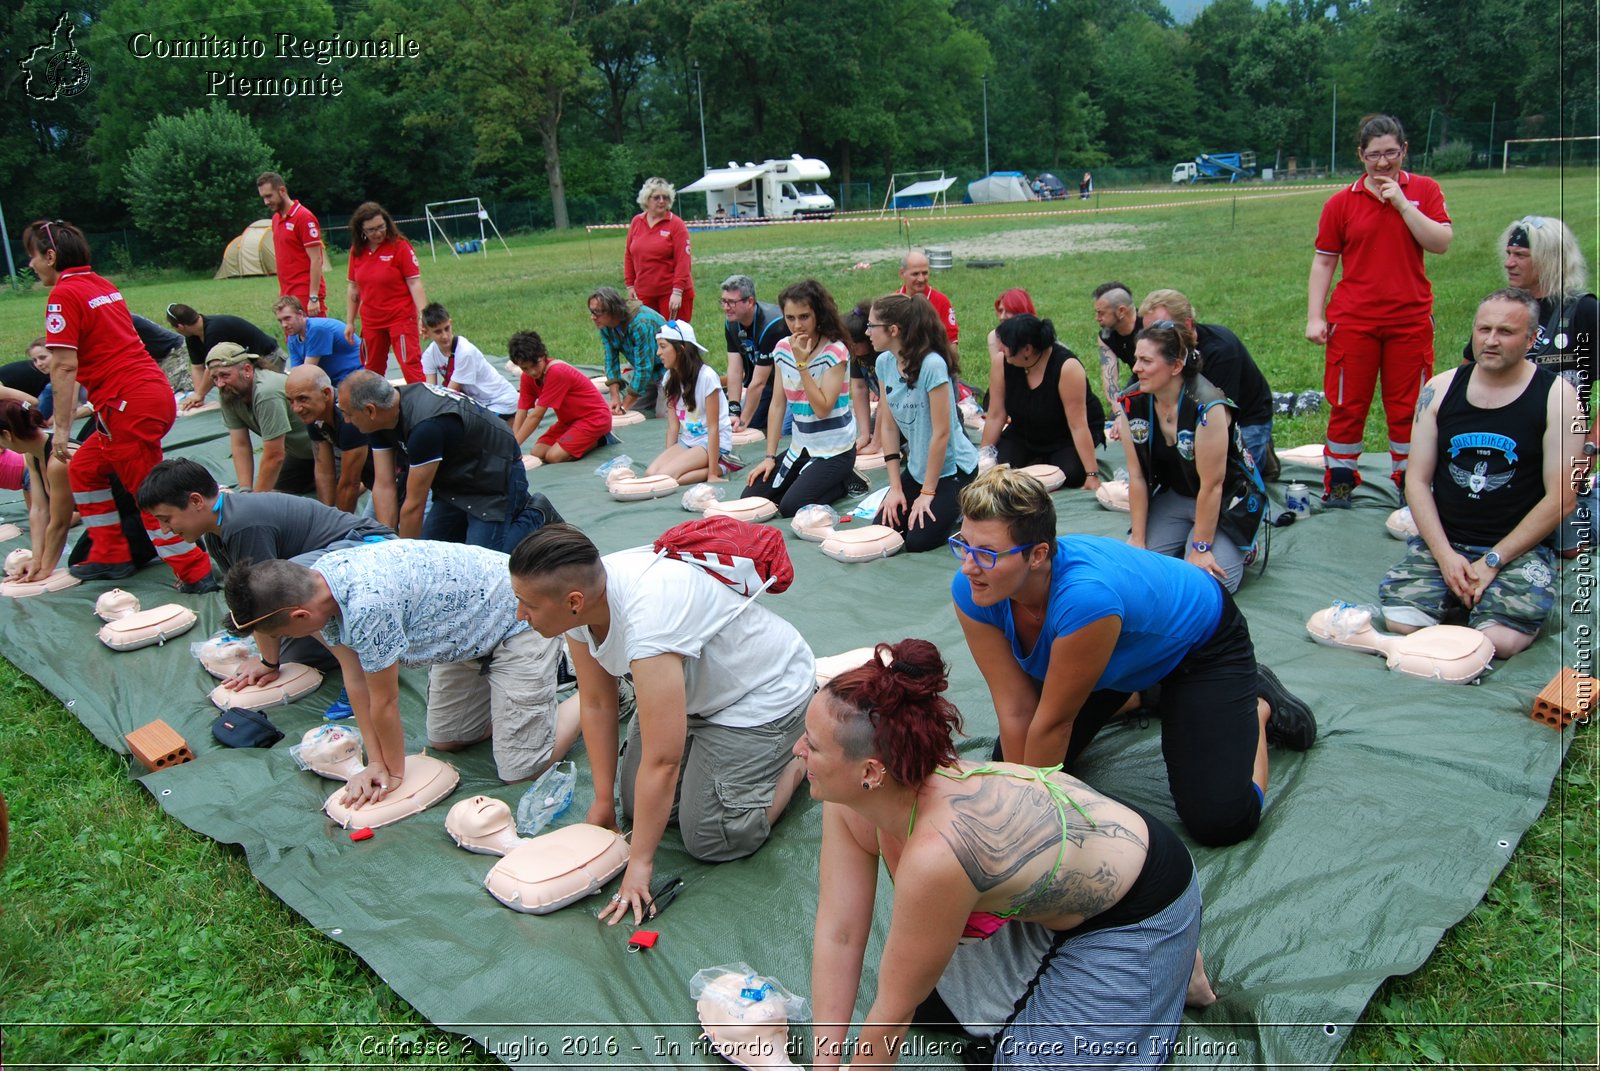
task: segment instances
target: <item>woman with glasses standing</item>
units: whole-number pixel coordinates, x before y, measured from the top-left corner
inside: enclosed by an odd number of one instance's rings
[[[629,296],[660,313],[667,320],[692,321],[694,293],[690,239],[685,222],[671,211],[676,190],[661,177],[650,177],[640,186],[637,201],[642,210],[630,223],[625,244],[624,280]]]
[[[1402,492],[1414,410],[1421,385],[1433,375],[1433,303],[1431,287],[1424,270],[1424,251],[1441,255],[1448,250],[1454,233],[1438,183],[1403,169],[1408,144],[1399,120],[1381,113],[1361,119],[1357,150],[1365,169],[1361,179],[1330,197],[1321,212],[1308,288],[1307,340],[1326,347],[1325,392],[1331,411],[1325,446],[1326,473],[1323,500],[1332,507],[1350,508],[1352,491],[1361,482],[1357,466],[1362,447],[1366,417],[1381,372],[1393,481]],[[1342,276],[1330,302],[1328,295],[1335,271],[1342,264]]]
[[[866,328],[871,347],[877,351],[876,373],[883,392],[877,419],[879,445],[883,449],[889,489],[875,521],[903,533],[908,553],[938,548],[959,523],[958,496],[977,472],[977,449],[962,429],[950,364],[948,339],[935,309],[926,297],[891,294],[874,301]]]
[[[364,366],[380,375],[386,374],[391,347],[408,385],[426,380],[421,360],[419,316],[428,303],[421,278],[420,264],[412,246],[402,235],[390,214],[375,202],[365,202],[355,210],[350,223],[352,246],[347,274],[349,319],[345,332],[346,341],[354,343],[356,318],[360,316]]]
[[[1054,506],[1042,483],[1003,465],[979,477],[961,493],[962,526],[949,545],[962,563],[951,584],[958,620],[991,693],[1000,729],[995,758],[1040,768],[1062,764],[1068,773],[1096,733],[1136,695],[1159,686],[1159,697],[1142,696],[1162,713],[1162,748],[1176,812],[1189,832],[1202,845],[1225,846],[1249,838],[1259,822],[1268,783],[1268,743],[1303,751],[1314,742],[1316,727],[1309,707],[1286,691],[1271,670],[1258,665],[1246,621],[1216,578],[1183,562],[1100,537],[1075,535],[1056,538]]]

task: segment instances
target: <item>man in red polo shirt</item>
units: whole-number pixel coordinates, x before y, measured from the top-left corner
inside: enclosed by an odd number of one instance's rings
[[[40,220],[26,228],[22,239],[33,271],[51,289],[46,308],[45,336],[51,355],[51,386],[58,398],[75,399],[80,381],[95,409],[95,430],[74,454],[71,441],[73,405],[58,405],[51,448],[56,458],[69,463],[69,482],[75,505],[83,520],[91,548],[86,560],[69,568],[80,580],[119,580],[135,572],[131,549],[121,527],[110,481],[113,473],[126,488],[137,489],[162,456],[161,440],[176,420],[176,400],[165,376],[144,350],[123,297],[111,283],[91,270],[89,245],[82,232],[70,223]],[[199,593],[217,590],[206,551],[175,536],[163,535],[154,516],[141,511],[142,522],[162,560],[174,569],[182,592]]]
[[[309,316],[327,317],[324,247],[317,218],[299,202],[291,199],[282,176],[275,172],[264,172],[257,180],[258,191],[265,206],[273,211],[272,226],[275,260],[281,296],[293,296],[300,300]]]
[[[899,274],[903,284],[898,293],[905,295],[925,297],[932,303],[949,340],[952,371],[959,368],[958,344],[959,328],[956,316],[949,298],[929,284],[930,266],[927,256],[921,252],[911,251],[902,258]]]

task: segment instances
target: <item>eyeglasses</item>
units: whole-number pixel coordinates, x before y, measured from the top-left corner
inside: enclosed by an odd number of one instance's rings
[[[386,234],[387,230],[387,225],[381,222],[375,225],[364,225],[361,232],[370,237],[376,237]]]
[[[1518,224],[1528,226],[1538,230],[1543,230],[1547,223],[1546,217],[1531,215],[1523,217],[1517,221]]]
[[[1161,319],[1145,325],[1148,328],[1167,330],[1173,330],[1177,328],[1177,324],[1172,319]]]
[[[749,299],[742,297],[736,298],[722,298],[720,301],[721,307],[728,308],[736,307],[744,303]]]
[[[242,636],[246,634],[244,630],[249,629],[261,622],[282,612],[296,607],[294,605],[282,607],[244,623],[238,623],[233,612],[229,611],[230,632],[238,636]]]
[[[1362,158],[1366,161],[1372,163],[1379,163],[1390,162],[1400,159],[1404,154],[1404,149],[1387,149],[1362,153]]]
[[[981,570],[992,570],[998,563],[999,558],[1024,552],[1029,549],[1029,545],[1018,545],[1008,550],[1002,551],[973,547],[965,543],[959,537],[951,536],[947,542],[954,556],[963,563],[970,557]]]
[[[886,329],[889,325],[885,323],[877,323],[869,321],[864,325],[866,329],[877,329],[882,330]]]
[[[588,311],[591,318],[594,319],[598,319],[605,314],[603,310],[590,307]]]

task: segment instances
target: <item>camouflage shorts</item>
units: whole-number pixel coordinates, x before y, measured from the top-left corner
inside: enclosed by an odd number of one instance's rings
[[[1422,538],[1409,539],[1406,557],[1388,572],[1379,585],[1379,600],[1383,607],[1410,607],[1438,623],[1465,624],[1477,629],[1496,623],[1528,635],[1539,633],[1555,603],[1557,575],[1553,555],[1548,546],[1540,545],[1504,565],[1479,602],[1469,612],[1449,589],[1433,556]],[[1488,549],[1452,544],[1453,548],[1473,562],[1480,558]]]

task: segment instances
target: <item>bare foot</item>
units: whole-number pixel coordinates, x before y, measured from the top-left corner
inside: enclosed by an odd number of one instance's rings
[[[773,802],[767,810],[769,825],[775,824],[793,797],[797,789],[804,781],[806,770],[804,761],[797,756],[792,758],[784,770],[780,773],[775,790]]]
[[[1201,953],[1197,950],[1187,990],[1185,1002],[1188,1008],[1205,1008],[1216,1002],[1217,997],[1208,980],[1205,972]]]

